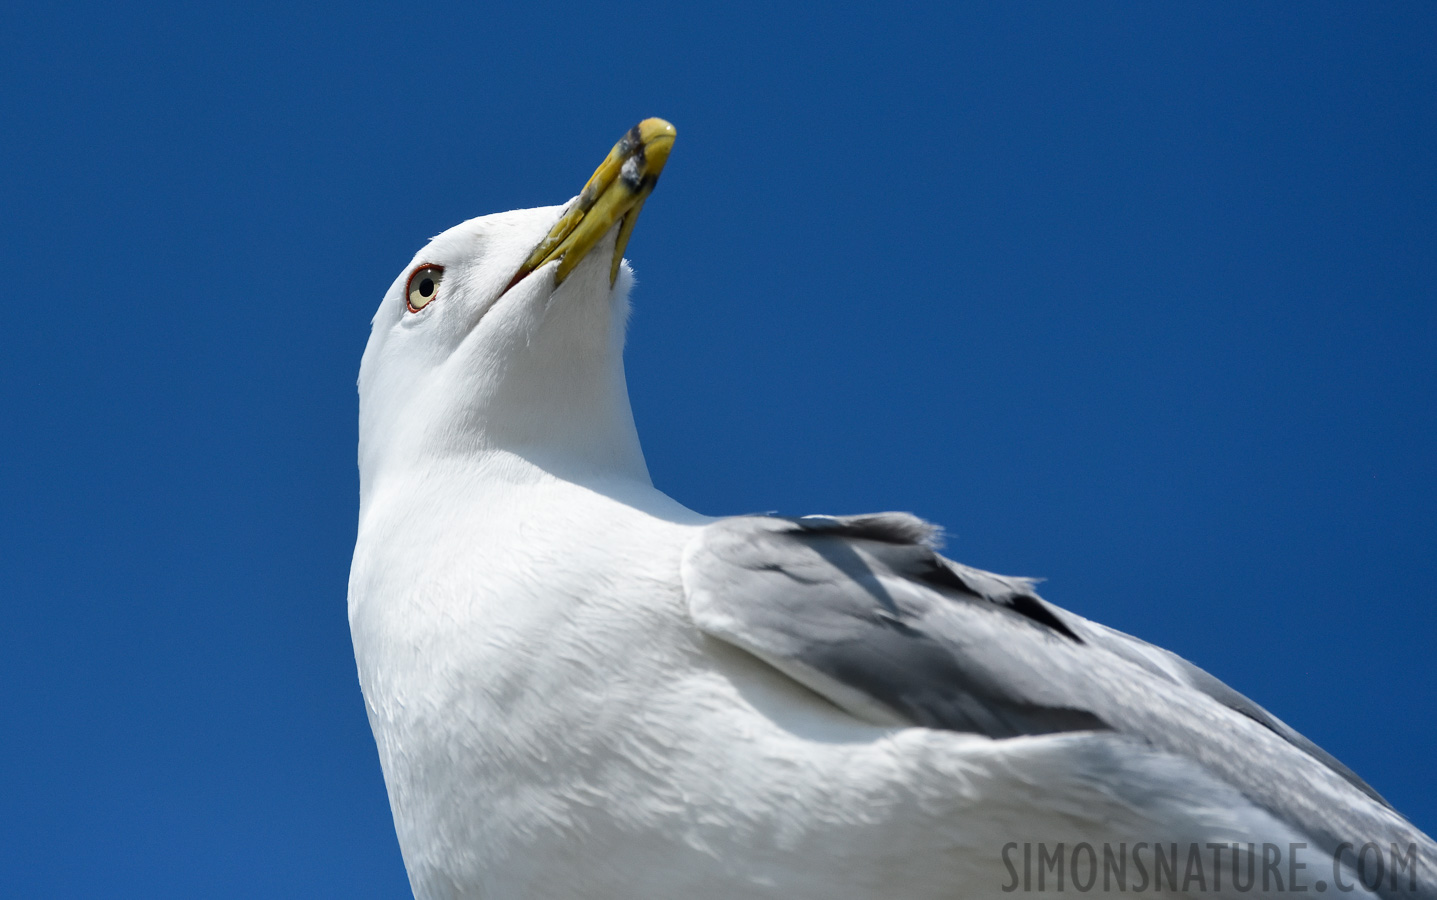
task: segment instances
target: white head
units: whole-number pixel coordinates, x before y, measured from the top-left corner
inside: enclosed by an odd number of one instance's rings
[[[625,136],[580,195],[563,206],[500,213],[467,221],[434,238],[395,279],[376,313],[359,373],[361,498],[387,477],[442,463],[445,458],[516,457],[566,479],[649,479],[629,407],[622,356],[632,272],[619,258],[637,213],[661,170],[673,138],[672,125],[649,119]]]

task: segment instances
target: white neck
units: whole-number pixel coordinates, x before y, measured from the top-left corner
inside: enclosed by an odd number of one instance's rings
[[[623,363],[623,348],[631,275],[624,271],[614,292],[561,294],[528,310],[504,309],[482,336],[476,332],[418,384],[404,379],[366,383],[361,393],[360,428],[361,504],[377,483],[421,469],[455,471],[448,463],[456,462],[509,479],[519,477],[520,463],[554,478],[611,492],[616,484],[653,489],[630,407]]]

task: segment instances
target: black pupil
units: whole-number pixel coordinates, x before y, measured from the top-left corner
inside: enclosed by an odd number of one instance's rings
[[[433,294],[434,290],[434,281],[430,278],[424,278],[419,285],[419,291],[420,295],[427,298]]]

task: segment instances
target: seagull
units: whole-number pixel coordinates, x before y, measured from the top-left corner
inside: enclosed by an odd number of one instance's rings
[[[647,119],[624,134],[577,196],[563,205],[475,217],[433,238],[397,277],[379,305],[359,372],[361,505],[347,603],[358,674],[411,887],[418,899],[467,898],[950,900],[1059,888],[1158,889],[1175,896],[1245,896],[1330,888],[1363,896],[1433,898],[1437,846],[1352,771],[1252,701],[1181,657],[1046,602],[1030,580],[985,572],[940,556],[938,528],[910,514],[704,517],[653,487],[633,421],[622,358],[633,273],[623,255],[638,216],[666,163],[677,133],[665,120]]]

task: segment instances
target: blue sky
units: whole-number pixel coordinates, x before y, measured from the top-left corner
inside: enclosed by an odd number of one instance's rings
[[[372,312],[389,283],[429,236],[475,214],[565,201],[629,124],[656,114],[677,124],[676,150],[628,250],[639,277],[627,360],[636,416],[657,485],[703,513],[913,511],[947,526],[951,556],[996,571],[1044,576],[1049,599],[1182,653],[1253,697],[1353,767],[1426,831],[1436,830],[1437,686],[1437,297],[1437,9],[1429,4],[847,4],[833,11],[771,3],[652,5],[123,5],[11,4],[0,14],[0,250],[12,313],[1,353],[0,669],[6,708],[0,751],[0,895],[37,897],[402,897],[408,892],[349,651],[344,595],[357,506],[355,374]]]

